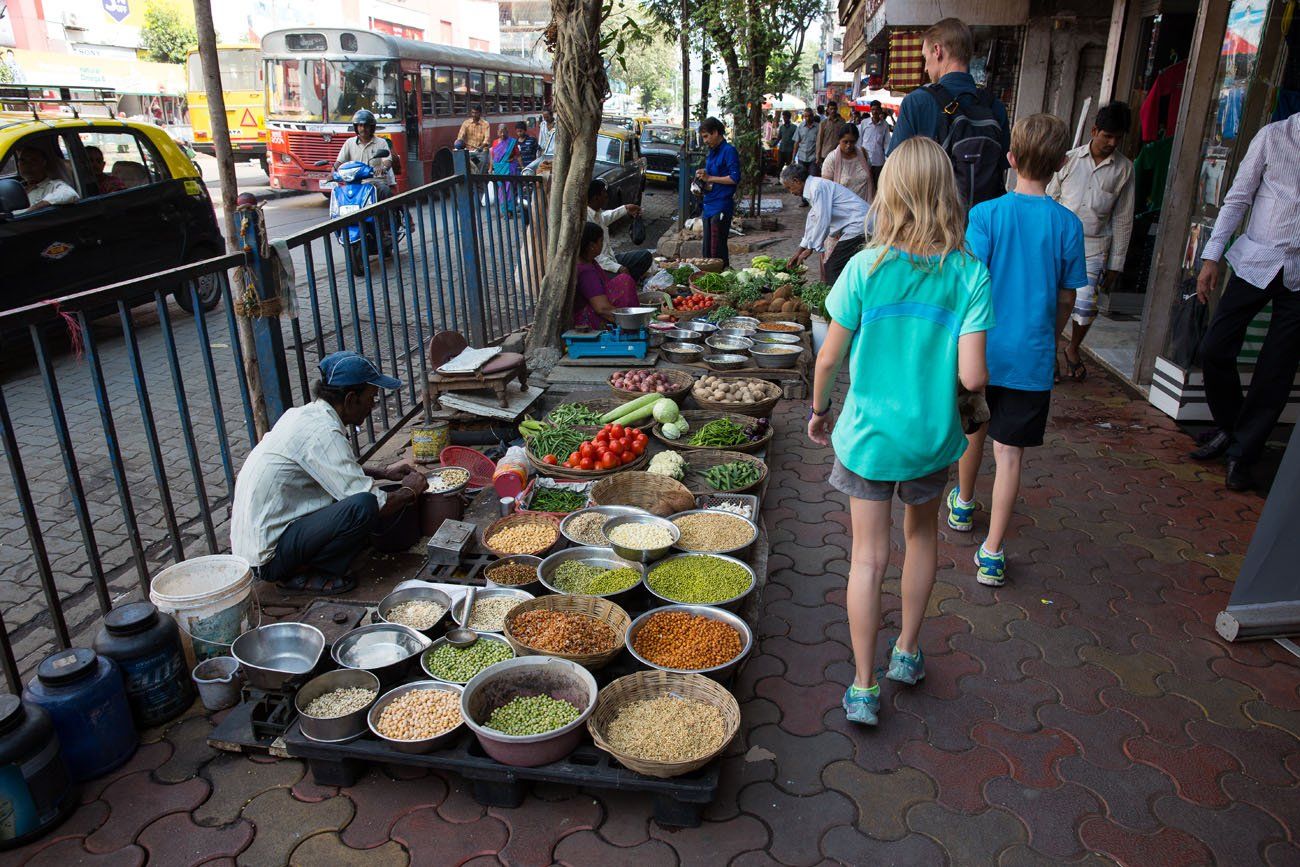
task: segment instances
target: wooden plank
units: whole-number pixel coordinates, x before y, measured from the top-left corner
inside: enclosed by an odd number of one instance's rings
[[[1052,22],[1050,18],[1033,18],[1027,25],[1022,54],[1020,76],[1015,105],[1016,119],[1042,112],[1045,107],[1050,51]]]

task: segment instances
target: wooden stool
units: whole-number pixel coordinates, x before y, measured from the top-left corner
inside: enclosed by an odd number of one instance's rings
[[[466,338],[459,333],[447,331],[436,334],[429,341],[426,352],[429,373],[423,396],[426,412],[432,412],[434,398],[443,393],[485,390],[490,389],[495,393],[502,408],[508,406],[508,383],[517,378],[521,388],[526,389],[528,374],[524,356],[518,353],[500,353],[474,372],[462,374],[438,374],[437,368],[453,358],[469,346]]]

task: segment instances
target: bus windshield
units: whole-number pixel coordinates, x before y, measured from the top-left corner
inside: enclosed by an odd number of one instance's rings
[[[356,111],[364,108],[372,111],[380,122],[399,118],[398,64],[394,61],[344,61],[293,59],[269,60],[269,116],[275,119],[324,122],[348,122]]]
[[[262,91],[261,72],[261,51],[255,48],[228,48],[218,50],[219,65],[223,91]],[[206,90],[199,53],[195,52],[189,55],[187,66],[189,91],[200,92]]]

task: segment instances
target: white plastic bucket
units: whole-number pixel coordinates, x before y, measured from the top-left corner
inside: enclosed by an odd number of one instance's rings
[[[229,647],[238,636],[250,628],[253,580],[251,565],[244,559],[231,555],[210,555],[195,558],[170,566],[156,575],[151,582],[150,599],[158,609],[173,615],[183,634],[182,641],[190,667],[208,658],[229,655]]]
[[[811,336],[814,354],[819,354],[828,334],[829,325],[829,321],[817,315],[811,315]]]

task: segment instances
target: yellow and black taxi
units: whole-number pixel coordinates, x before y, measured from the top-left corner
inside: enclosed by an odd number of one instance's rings
[[[63,92],[65,114],[43,112],[61,101],[45,87],[1,85],[0,91],[0,181],[0,258],[7,274],[22,277],[4,281],[0,309],[8,309],[165,270],[222,254],[224,243],[207,189],[194,163],[163,129],[148,123],[78,115],[78,103],[94,101]],[[200,302],[205,310],[215,307],[221,296],[216,280],[204,280],[199,285]],[[177,291],[176,301],[192,313],[189,291]]]
[[[612,209],[625,204],[641,204],[646,180],[646,161],[641,152],[639,139],[635,133],[626,129],[605,124],[598,131],[595,145],[596,155],[591,178],[605,181],[608,191],[608,208]],[[547,151],[522,169],[525,174],[547,175],[554,157],[555,138],[553,137]]]

